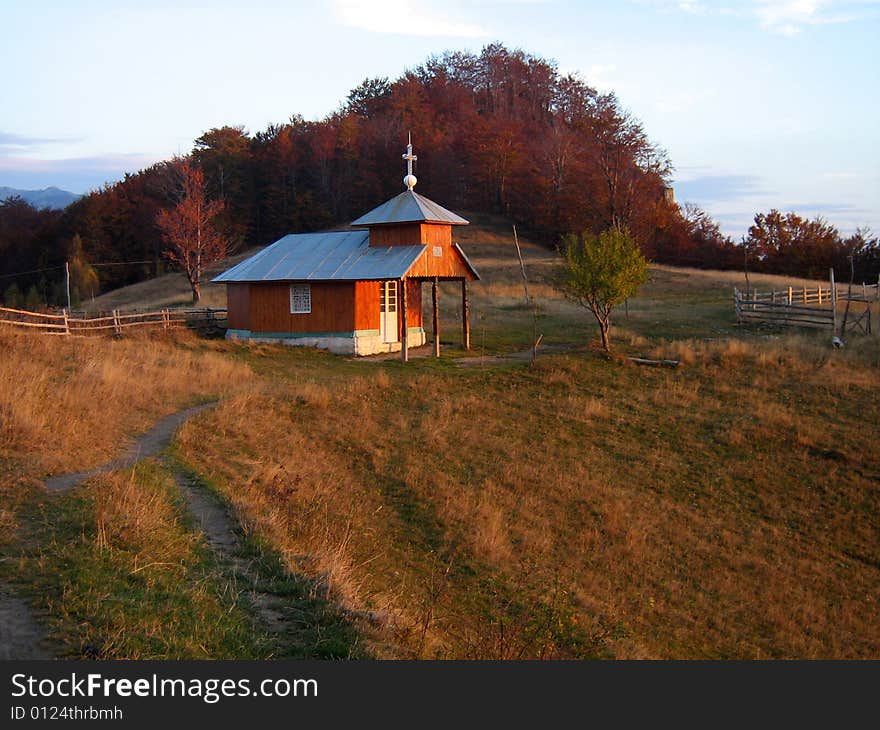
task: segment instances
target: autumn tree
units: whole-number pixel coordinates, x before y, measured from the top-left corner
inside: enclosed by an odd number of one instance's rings
[[[841,241],[837,229],[819,216],[812,220],[806,219],[793,212],[784,214],[773,208],[769,213],[759,213],[755,216],[753,225],[749,228],[747,242],[756,253],[765,270],[773,273],[818,278],[824,277],[830,267],[841,266],[841,262],[836,260]]]
[[[845,254],[853,259],[855,281],[877,283],[880,278],[880,238],[873,234],[869,227],[860,227],[842,243]]]
[[[588,233],[567,235],[564,240],[565,264],[553,283],[566,298],[592,312],[599,325],[603,349],[607,352],[611,351],[610,331],[612,309],[634,294],[640,285],[646,281],[648,276],[648,265],[637,244],[627,230],[622,228],[610,228],[597,235]]]
[[[80,235],[76,233],[67,247],[66,253],[68,265],[71,300],[78,305],[84,298],[89,297],[93,298],[99,291],[100,287],[99,278],[96,270],[87,260],[84,251],[84,244]]]
[[[172,262],[180,267],[186,275],[192,289],[193,304],[200,302],[200,290],[202,275],[205,267],[220,260],[226,255],[227,239],[216,229],[215,220],[224,207],[222,200],[208,201],[205,191],[204,173],[188,159],[180,159],[169,165],[177,181],[178,202],[173,208],[161,210],[155,219],[167,248],[163,253]]]

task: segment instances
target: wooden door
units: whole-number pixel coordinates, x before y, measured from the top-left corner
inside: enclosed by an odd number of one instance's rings
[[[385,281],[380,283],[380,331],[383,342],[397,342],[399,339],[398,328],[398,281]]]

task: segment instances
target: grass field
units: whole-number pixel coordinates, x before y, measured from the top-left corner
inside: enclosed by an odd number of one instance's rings
[[[310,655],[303,642],[328,647],[329,656],[513,658],[880,658],[880,457],[873,443],[880,418],[880,337],[850,337],[844,350],[832,350],[828,333],[791,334],[736,326],[731,303],[735,274],[653,267],[651,282],[615,318],[615,359],[596,351],[594,323],[558,296],[544,281],[554,255],[527,243],[524,252],[544,343],[571,351],[544,354],[533,366],[501,362],[462,369],[456,289],[442,290],[444,359],[354,360],[296,348],[238,345],[181,334],[120,340],[64,340],[4,335],[0,396],[0,576],[32,601],[62,655],[75,656],[92,646],[111,657],[244,657]],[[220,403],[182,428],[172,455],[227,504],[247,545],[266,565],[266,580],[289,581],[291,600],[337,607],[338,618],[310,622],[297,647],[262,627],[243,591],[188,521],[165,462],[155,460],[95,479],[66,495],[48,496],[39,487],[44,475],[100,464],[154,420],[178,408],[213,398]],[[502,226],[483,221],[461,238],[484,280],[472,287],[473,358],[522,350],[533,342],[533,311],[524,306],[516,255]],[[623,356],[674,357],[683,363],[678,369],[639,368]]]

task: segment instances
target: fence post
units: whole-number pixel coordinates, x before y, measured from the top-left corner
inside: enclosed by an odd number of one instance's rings
[[[817,288],[818,300],[818,304],[821,305],[822,303],[822,288],[820,284]]]
[[[64,322],[64,326],[65,334],[68,335],[70,334],[69,322],[68,318],[68,314],[67,309],[63,310]]]
[[[793,301],[793,287],[789,285],[788,292],[788,305],[792,305]]]
[[[118,310],[114,308],[113,313],[114,334],[119,335],[120,333],[120,326],[118,316]]]
[[[837,295],[833,267],[830,270],[830,295],[833,315],[832,322],[833,329],[832,334],[837,334],[838,321],[837,308]]]
[[[807,288],[805,285],[803,288],[803,303],[806,304],[808,303],[808,297]]]

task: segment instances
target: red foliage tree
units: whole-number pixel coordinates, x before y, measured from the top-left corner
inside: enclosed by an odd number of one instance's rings
[[[200,301],[200,288],[203,271],[205,267],[220,260],[226,255],[227,239],[215,228],[214,219],[225,208],[222,200],[208,201],[205,192],[205,181],[203,171],[187,159],[177,160],[169,165],[178,180],[177,190],[179,199],[174,208],[161,210],[156,217],[156,223],[168,248],[162,253],[171,261],[183,270],[191,286],[194,305]]]

